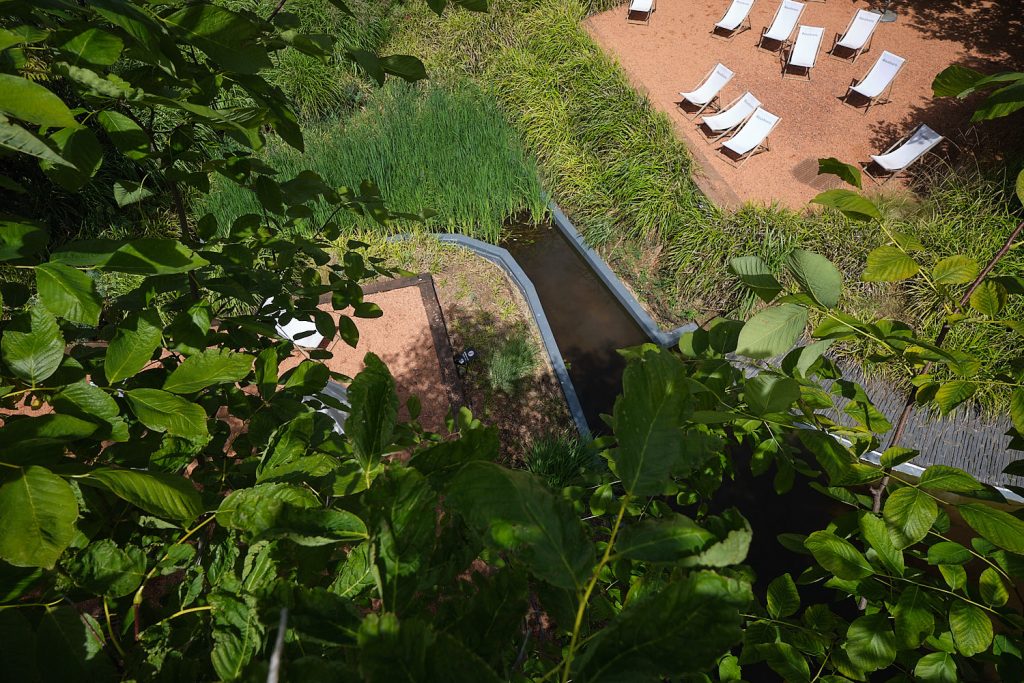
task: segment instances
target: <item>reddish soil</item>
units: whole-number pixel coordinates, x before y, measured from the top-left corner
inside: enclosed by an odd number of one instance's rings
[[[986,1],[964,0],[904,0],[892,4],[899,16],[896,22],[878,24],[870,49],[853,63],[826,56],[836,33],[843,32],[857,9],[872,7],[862,0],[807,3],[800,24],[826,27],[825,37],[810,80],[782,78],[779,54],[756,47],[763,27],[770,24],[780,0],[756,0],[750,14],[752,29],[725,41],[709,32],[729,6],[730,0],[660,0],[649,26],[626,23],[624,6],[592,17],[585,22],[586,29],[611,57],[619,62],[635,86],[649,96],[654,106],[668,113],[705,173],[697,182],[719,205],[734,206],[742,202],[773,203],[799,208],[820,191],[839,184],[834,177],[816,177],[818,157],[836,157],[851,164],[870,160],[868,155],[885,149],[921,122],[950,138],[967,125],[974,103],[932,98],[931,83],[937,73],[956,62],[990,73],[1020,63],[1024,42],[1024,4],[1019,0]],[[712,146],[678,107],[678,92],[694,88],[718,61],[736,72],[721,96],[725,104],[749,89],[781,121],[770,138],[771,151],[754,156],[738,170],[725,161],[717,143]],[[854,79],[862,78],[884,49],[908,59],[895,83],[891,103],[872,107],[868,113],[844,105],[839,99]]]

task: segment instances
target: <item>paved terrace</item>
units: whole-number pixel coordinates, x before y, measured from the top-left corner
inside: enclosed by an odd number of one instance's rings
[[[621,64],[634,86],[648,95],[654,106],[669,114],[703,170],[702,187],[716,203],[727,206],[747,202],[801,207],[820,191],[838,185],[834,177],[817,177],[817,158],[833,156],[850,163],[870,160],[868,155],[885,149],[921,122],[950,138],[967,125],[973,109],[971,101],[932,100],[931,81],[945,67],[956,62],[988,72],[1020,63],[1024,48],[1024,2],[1020,0],[899,0],[892,3],[899,19],[878,25],[869,50],[852,63],[826,56],[836,34],[844,31],[857,9],[870,9],[872,5],[861,0],[808,1],[799,23],[827,29],[810,81],[781,77],[780,55],[756,47],[763,28],[769,25],[781,0],[755,0],[750,15],[752,28],[727,41],[710,35],[711,27],[724,16],[731,0],[659,0],[649,25],[627,24],[625,5],[587,19],[585,27],[606,52]],[[740,170],[729,165],[677,106],[679,91],[692,90],[718,61],[736,72],[721,98],[727,103],[748,89],[781,121],[770,138],[771,151],[753,157]],[[884,49],[908,59],[896,80],[891,104],[874,107],[866,114],[839,101],[854,78],[862,78]]]

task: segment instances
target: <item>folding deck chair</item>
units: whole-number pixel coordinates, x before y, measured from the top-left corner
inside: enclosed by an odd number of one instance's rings
[[[727,160],[736,166],[740,166],[752,156],[762,151],[770,151],[768,137],[780,120],[778,117],[759,107],[736,134],[722,144],[720,149]],[[735,159],[730,158],[726,151],[736,155]]]
[[[702,117],[700,125],[711,133],[707,138],[707,142],[711,143],[733,131],[747,120],[761,105],[760,101],[748,91],[733,101],[725,108],[716,114]]]
[[[828,52],[829,56],[839,59],[855,62],[858,57],[869,49],[873,34],[881,18],[881,14],[861,9],[857,11],[843,34],[836,34],[832,48]],[[849,52],[851,56],[847,58],[842,57],[836,54],[837,47]]]
[[[789,40],[794,29],[797,25],[805,7],[803,3],[792,0],[783,0],[777,10],[770,26],[764,28],[758,43],[758,47],[764,48],[767,40],[769,46],[776,45],[774,51],[780,50]]]
[[[681,99],[679,103],[680,108],[686,113],[683,105],[688,102],[698,107],[697,111],[692,114],[691,119],[697,116],[719,99],[719,95],[724,86],[734,77],[734,72],[729,69],[719,62],[705,77],[697,88],[689,92],[679,92]]]
[[[656,0],[632,0],[627,12],[627,22],[634,23],[640,23],[649,24],[652,15],[656,8]],[[637,14],[643,17],[638,19]]]
[[[925,124],[921,124],[910,133],[879,155],[871,155],[872,162],[862,162],[864,173],[881,185],[904,172],[912,165],[922,158],[944,140],[943,136],[939,134]],[[884,180],[880,180],[868,170],[873,162],[887,174]]]
[[[754,0],[733,0],[725,15],[712,29],[712,35],[721,38],[729,39],[744,31],[752,28],[750,23],[749,16]]]
[[[855,79],[851,84],[842,99],[845,104],[857,108],[855,104],[849,103],[850,96],[854,93],[866,99],[865,114],[872,105],[888,103],[895,79],[905,63],[905,59],[887,51],[883,51],[864,78],[859,81]]]
[[[783,65],[782,74],[784,78],[788,75],[795,76],[790,70],[795,69],[802,70],[808,81],[811,77],[811,70],[816,63],[816,59],[824,33],[825,28],[801,25],[798,30],[796,41],[791,44],[788,49],[788,55]]]

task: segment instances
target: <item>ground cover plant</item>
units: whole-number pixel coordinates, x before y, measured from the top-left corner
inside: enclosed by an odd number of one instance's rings
[[[822,351],[833,341],[860,337],[874,345],[873,357],[914,377],[908,402],[953,411],[982,383],[1003,383],[1011,393],[1012,449],[1024,448],[1024,375],[943,346],[952,329],[979,324],[1018,329],[1006,303],[1024,292],[1024,281],[994,270],[1024,230],[1023,222],[983,261],[958,253],[928,267],[915,240],[886,228],[877,205],[850,189],[824,193],[818,201],[884,233],[886,243],[873,250],[862,280],[913,283],[931,290],[949,312],[934,339],[894,319],[861,320],[841,312],[845,279],[828,258],[796,248],[784,260],[787,278],[758,257],[735,257],[731,272],[767,305],[747,321],[721,319],[684,337],[677,351],[647,345],[624,352],[630,361],[605,436],[593,445],[601,460],[585,480],[554,491],[537,475],[496,465],[497,432],[460,410],[445,437],[397,421],[398,401],[388,368],[371,354],[341,403],[316,352],[282,373],[294,347],[275,326],[294,317],[354,344],[360,319],[381,313],[361,300],[360,281],[391,272],[353,239],[330,258],[343,230],[331,220],[311,226],[315,201],[387,221],[395,218],[369,183],[358,192],[330,186],[311,170],[280,178],[252,153],[273,135],[304,144],[287,99],[258,74],[269,54],[290,44],[320,55],[320,48],[260,17],[209,3],[7,2],[0,11],[1,191],[24,192],[17,173],[30,162],[53,184],[89,185],[143,211],[156,192],[206,194],[214,172],[252,189],[261,210],[222,225],[211,213],[190,222],[182,210],[173,236],[69,241],[33,215],[6,216],[0,228],[4,317],[0,321],[0,624],[3,680],[501,681],[743,680],[771,675],[789,681],[1022,679],[1023,621],[1018,583],[1024,573],[1024,520],[1000,505],[1001,494],[958,469],[934,465],[912,480],[897,467],[918,454],[900,445],[902,414],[886,444],[887,420],[857,387],[837,382],[831,394],[820,383],[838,373]],[[849,508],[811,532],[780,537],[801,569],[781,576],[744,563],[767,510],[714,506],[724,487],[748,463],[782,494],[814,486]],[[137,276],[137,284],[117,298],[101,298],[92,277],[104,271]],[[113,155],[141,173],[136,182],[99,173]],[[407,74],[411,58],[372,58],[370,64]],[[856,169],[825,159],[822,167],[857,183]],[[821,318],[810,344],[799,344],[811,313]],[[222,133],[250,151],[205,144]],[[828,418],[838,399],[853,427]],[[239,89],[260,107],[231,106]],[[324,407],[346,412],[341,429]],[[879,465],[858,457],[884,448]],[[763,367],[761,360],[784,354],[779,367]],[[965,524],[952,535],[953,511]]]

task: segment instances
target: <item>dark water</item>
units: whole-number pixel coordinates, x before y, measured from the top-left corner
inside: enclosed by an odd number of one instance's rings
[[[649,342],[646,335],[593,272],[559,230],[548,225],[532,226],[512,226],[501,245],[512,254],[534,285],[581,403],[588,424],[595,435],[608,430],[598,416],[602,413],[611,413],[615,398],[620,391],[625,362],[616,350]]]

